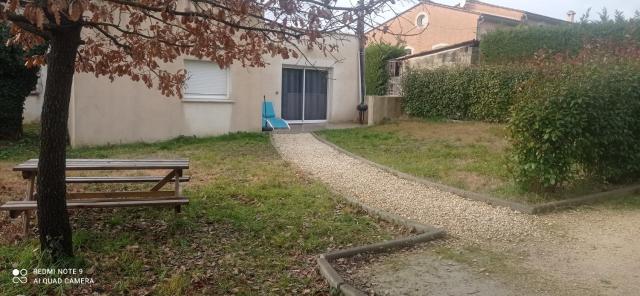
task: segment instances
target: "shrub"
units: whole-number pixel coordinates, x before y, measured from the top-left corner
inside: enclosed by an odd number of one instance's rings
[[[640,42],[640,21],[634,19],[627,21],[574,24],[570,25],[538,27],[523,27],[507,30],[499,30],[486,34],[480,44],[481,60],[484,64],[522,63],[533,59],[535,55],[542,52],[550,57],[556,54],[575,55],[589,43],[596,41],[610,41],[616,43],[627,41]]]
[[[9,29],[0,23],[0,63],[3,67],[0,67],[0,139],[16,139],[22,136],[22,118],[24,103],[25,99],[33,89],[37,82],[37,68],[27,69],[24,65],[24,57],[25,53],[19,48],[12,46],[5,46],[6,42],[9,37]]]
[[[637,178],[640,174],[640,64],[634,63],[596,65],[566,66],[543,77],[532,79],[521,93],[521,98],[513,108],[513,114],[509,122],[509,129],[512,143],[513,171],[520,184],[534,190],[548,190],[560,187],[580,178],[596,178],[603,181],[616,182]]]
[[[369,95],[385,95],[387,92],[387,83],[389,79],[389,74],[387,68],[387,62],[392,59],[399,57],[405,54],[405,49],[401,46],[395,46],[385,43],[375,43],[368,46],[365,50],[365,72],[366,94]]]
[[[417,70],[411,71],[405,75],[403,82],[404,108],[408,115],[427,118],[440,117],[462,120],[476,120],[492,122],[503,122],[508,119],[510,108],[514,101],[515,95],[520,85],[534,74],[535,70],[519,67],[511,67],[491,66],[493,67],[444,68],[433,70]]]

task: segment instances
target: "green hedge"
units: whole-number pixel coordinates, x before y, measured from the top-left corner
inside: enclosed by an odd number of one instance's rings
[[[540,190],[551,189],[565,185],[576,179],[593,178],[609,182],[618,182],[635,179],[640,176],[640,64],[625,63],[613,65],[568,66],[563,69],[530,81],[524,91],[520,93],[522,97],[514,107],[509,127],[513,149],[513,170],[518,181],[530,189]]]
[[[404,47],[391,45],[386,43],[374,43],[365,48],[365,72],[366,94],[369,95],[386,95],[387,91],[387,84],[389,77],[387,66],[387,62],[391,59],[399,57],[405,54],[405,50]]]
[[[542,49],[551,54],[561,53],[571,55],[578,54],[585,44],[597,40],[606,40],[618,42],[625,40],[632,40],[640,42],[640,20],[631,20],[629,21],[577,24],[558,26],[535,27],[535,26],[495,31],[484,35],[480,44],[481,60],[483,64],[494,64],[519,63],[530,60]]]
[[[0,139],[16,139],[22,136],[22,118],[24,102],[26,98],[36,85],[38,68],[27,69],[24,65],[24,52],[19,48],[13,46],[9,47],[5,46],[6,42],[9,37],[8,28],[0,23],[0,66],[0,106]]]
[[[462,120],[476,120],[492,122],[505,122],[509,116],[509,110],[514,101],[519,85],[534,75],[535,71],[526,68],[493,66],[495,67],[478,67],[431,70],[417,70],[411,71],[404,76],[403,83],[404,108],[407,114],[418,117],[429,118],[435,117]]]

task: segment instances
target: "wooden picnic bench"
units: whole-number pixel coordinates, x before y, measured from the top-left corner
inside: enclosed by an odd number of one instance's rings
[[[163,160],[159,159],[147,160],[98,159],[66,159],[66,171],[95,171],[152,170],[170,170],[165,176],[66,176],[66,183],[81,184],[156,183],[149,191],[84,192],[77,192],[67,193],[67,208],[102,208],[151,206],[174,207],[176,214],[180,212],[181,206],[189,202],[186,197],[181,196],[180,182],[189,182],[189,177],[183,175],[183,170],[189,169],[189,159]],[[32,159],[13,167],[14,171],[21,172],[24,179],[28,180],[27,188],[24,200],[7,202],[0,207],[0,209],[9,211],[11,217],[15,218],[22,213],[24,221],[24,234],[28,234],[29,229],[30,211],[37,209],[35,185],[37,175],[38,159]],[[161,190],[165,185],[173,183],[173,190]]]

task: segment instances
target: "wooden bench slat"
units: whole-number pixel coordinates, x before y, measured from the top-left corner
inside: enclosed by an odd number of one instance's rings
[[[101,170],[124,169],[189,169],[189,159],[137,159],[133,160],[115,159],[67,159],[66,164],[66,170]],[[38,159],[31,159],[12,168],[15,171],[37,171]]]
[[[148,197],[150,198],[155,197],[175,197],[176,193],[173,191],[116,191],[114,192],[77,192],[67,193],[67,199],[82,199],[105,198],[116,198],[133,197],[137,198]]]
[[[93,208],[116,207],[122,207],[145,206],[174,206],[179,205],[188,204],[189,200],[185,198],[183,199],[171,199],[149,200],[116,201],[92,202],[75,202],[77,201],[68,202],[67,205],[70,208]]]
[[[66,180],[67,183],[146,183],[157,182],[161,181],[165,177],[161,176],[123,176],[121,177],[67,177]],[[184,176],[179,178],[180,182],[190,182],[190,176]],[[175,181],[175,177],[171,181]]]
[[[149,201],[157,201],[159,202],[167,200],[175,200],[188,199],[185,197],[174,197],[162,197],[150,199],[148,198],[126,198],[90,199],[81,199],[67,200],[67,204],[74,203],[93,203],[116,202],[126,202]],[[37,208],[37,201],[8,201],[0,206],[0,210],[5,210],[12,209],[18,207],[29,207],[35,209]]]
[[[188,199],[184,197],[178,197],[171,199],[135,200],[115,200],[103,201],[73,200],[67,201],[67,208],[98,208],[121,207],[153,206],[176,206],[190,203]],[[13,202],[8,202],[0,206],[0,210],[17,211],[33,210],[37,209],[37,205],[36,201],[17,201]]]
[[[188,163],[190,159],[67,159],[66,162],[68,164],[98,164],[121,163],[171,163]],[[33,165],[38,163],[38,159],[30,159],[22,163],[24,165]]]
[[[67,203],[73,202],[90,203],[96,203],[114,201],[152,201],[159,200],[157,201],[165,200],[186,199],[186,197],[177,196],[173,196],[169,197],[165,197],[143,198],[133,198],[129,197],[117,198],[108,198],[100,199],[102,198],[88,199],[79,199],[67,200]],[[4,205],[7,205],[7,207],[14,207],[20,205],[28,205],[37,204],[37,201],[32,201],[19,200],[15,201],[9,201],[5,202],[1,207],[0,205],[0,210],[4,209]]]
[[[80,199],[66,200],[67,203],[75,202],[88,203],[94,202],[95,203],[113,201],[155,201],[183,199],[188,199],[187,197],[179,196],[168,196],[166,197],[155,197],[151,198],[137,197],[108,198],[101,199],[101,198],[84,199]],[[26,205],[37,204],[37,200],[26,201],[28,200],[17,200],[13,201],[8,201],[4,203],[4,204],[0,206],[0,210],[4,209],[5,205],[8,207],[12,207],[18,205]]]

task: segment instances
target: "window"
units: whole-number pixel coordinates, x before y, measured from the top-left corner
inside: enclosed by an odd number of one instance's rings
[[[392,60],[388,62],[389,77],[401,77],[402,61],[396,60]]]
[[[216,64],[208,61],[188,60],[184,61],[187,73],[187,79],[185,83],[185,88],[184,95],[185,99],[192,100],[208,101],[209,100],[224,100],[228,99],[228,69],[222,69]]]
[[[417,16],[416,21],[416,26],[423,28],[427,26],[428,24],[428,15],[425,13],[421,13]]]

